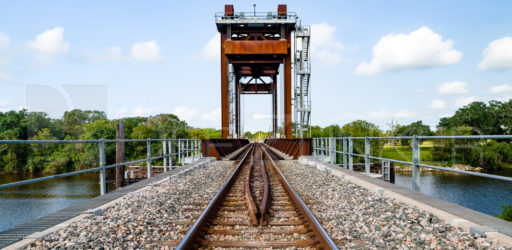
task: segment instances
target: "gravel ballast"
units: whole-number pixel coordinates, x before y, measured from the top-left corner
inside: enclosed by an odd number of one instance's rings
[[[164,249],[171,248],[180,240],[191,225],[179,222],[188,221],[194,221],[193,214],[187,211],[188,204],[200,201],[207,202],[212,199],[233,169],[233,161],[215,162],[207,167],[193,170],[180,174],[171,176],[169,180],[144,190],[126,195],[116,205],[109,208],[100,216],[90,217],[70,225],[34,243],[31,247],[37,249],[58,248],[62,247],[82,249],[87,248],[107,248],[134,249],[163,247]]]
[[[502,247],[498,243],[479,235],[467,233],[448,224],[444,221],[429,213],[421,211],[416,208],[393,199],[382,197],[362,187],[312,167],[302,164],[297,161],[280,161],[279,166],[292,185],[305,201],[326,230],[341,248],[398,248],[467,249],[498,248]]]

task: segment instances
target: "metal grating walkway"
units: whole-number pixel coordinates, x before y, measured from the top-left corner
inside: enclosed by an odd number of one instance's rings
[[[141,181],[111,192],[104,195],[93,198],[44,216],[38,218],[29,222],[27,222],[13,228],[0,232],[0,248],[3,248],[15,243],[23,239],[27,236],[33,233],[42,231],[75,217],[87,210],[95,208],[121,197],[126,194],[130,193],[170,176],[175,174],[180,171],[205,161],[207,159],[201,159],[193,164],[183,167],[174,169],[169,171]]]

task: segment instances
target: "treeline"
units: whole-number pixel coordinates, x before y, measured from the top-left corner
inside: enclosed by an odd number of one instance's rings
[[[65,112],[61,119],[50,119],[46,113],[22,111],[0,112],[0,140],[68,140],[79,139],[83,140],[106,139],[115,139],[118,120],[109,120],[104,112],[76,110]],[[19,172],[28,173],[46,172],[51,173],[59,173],[85,169],[98,166],[98,145],[94,143],[67,143],[65,144],[0,144],[0,172],[7,173]],[[161,114],[156,116],[146,117],[138,117],[122,118],[125,122],[125,138],[130,139],[165,138],[220,138],[222,131],[213,129],[200,129],[189,127],[185,121],[181,121],[178,117],[172,114]],[[146,142],[131,142],[125,144],[126,159],[136,160],[146,157]],[[115,163],[115,143],[106,143],[107,164]],[[162,152],[162,143],[153,143],[151,151],[155,154]]]
[[[311,137],[339,137],[350,136],[354,137],[379,136],[446,135],[512,135],[512,99],[507,102],[491,101],[487,104],[482,102],[474,102],[457,110],[453,116],[441,118],[434,132],[421,121],[414,122],[408,125],[403,125],[391,123],[387,130],[382,130],[376,125],[366,121],[358,120],[342,126],[334,125],[323,128],[316,126],[311,126]],[[489,139],[483,140],[452,140],[431,140],[432,160],[444,165],[463,164],[475,167],[482,167],[488,170],[495,170],[512,164],[512,140],[493,140]],[[381,155],[384,143],[390,144],[394,147],[398,145],[411,147],[411,140],[407,139],[400,140],[373,140],[371,149],[372,155]],[[354,152],[358,154],[364,154],[364,140],[354,140]],[[355,159],[361,161],[363,159]]]

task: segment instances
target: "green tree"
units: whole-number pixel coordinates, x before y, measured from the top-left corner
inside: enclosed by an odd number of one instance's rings
[[[361,120],[357,120],[343,126],[341,130],[343,134],[348,136],[355,137],[363,137],[367,136],[378,137],[383,136],[384,133],[380,130],[378,126],[374,124],[367,121]],[[371,155],[377,156],[381,155],[383,144],[383,140],[371,140]],[[353,147],[354,153],[359,154],[364,154],[365,140],[363,139],[353,139]],[[363,162],[364,158],[359,158],[359,162]]]
[[[47,169],[51,162],[50,158],[58,148],[58,144],[31,144],[31,151],[30,156],[27,161],[27,171],[33,173],[43,171]],[[49,128],[43,128],[34,136],[30,139],[37,140],[55,140],[57,139],[51,132]]]
[[[107,119],[105,112],[101,111],[97,111],[85,110],[86,111],[75,109],[73,110],[65,112],[62,119],[62,129],[64,133],[64,136],[69,136],[73,139],[77,139],[85,132],[84,127],[85,124],[92,123],[101,120]]]
[[[398,126],[396,132],[398,136],[412,136],[416,135],[421,136],[429,136],[434,134],[428,125],[423,124],[422,120],[415,122],[405,126]],[[411,147],[412,140],[406,139],[400,139],[401,145],[407,145]]]
[[[26,110],[22,110],[20,111],[11,111],[4,113],[0,113],[0,140],[27,140],[26,117]],[[3,166],[3,171],[14,172],[20,172],[25,171],[26,160],[28,155],[28,145],[22,144],[0,144],[0,165]]]

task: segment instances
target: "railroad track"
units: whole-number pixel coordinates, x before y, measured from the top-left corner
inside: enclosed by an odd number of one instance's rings
[[[247,148],[232,174],[228,178],[214,198],[208,204],[199,216],[193,216],[196,220],[176,249],[219,248],[300,248],[337,249],[335,244],[302,200],[288,182],[275,163],[272,157],[262,144],[255,143]],[[205,203],[197,203],[201,205]]]

